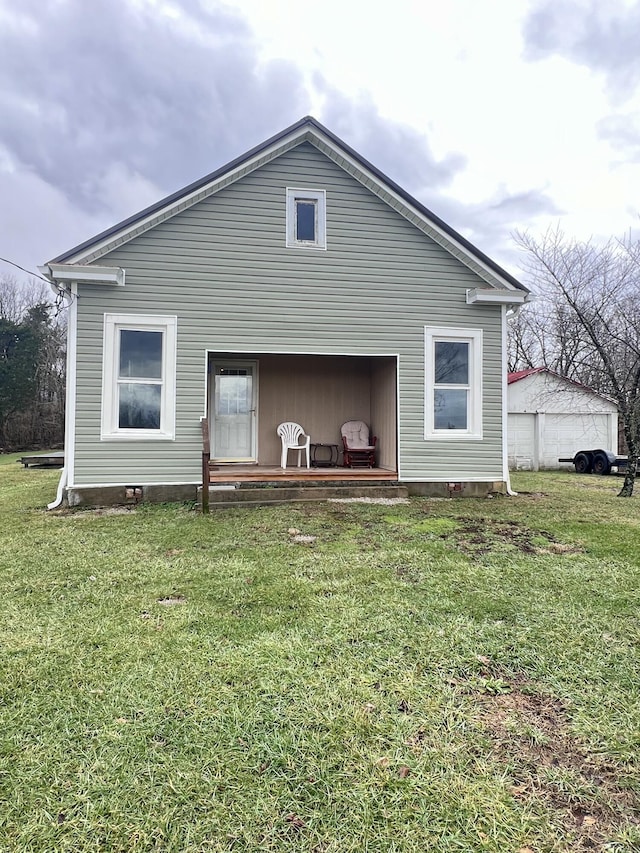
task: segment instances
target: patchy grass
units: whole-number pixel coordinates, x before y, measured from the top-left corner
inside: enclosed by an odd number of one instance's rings
[[[406,505],[325,504],[223,510],[203,519],[192,506],[170,505],[121,510],[46,513],[42,507],[54,495],[58,472],[20,469],[13,456],[0,458],[0,562],[2,582],[0,605],[0,851],[312,851],[316,853],[355,851],[631,851],[640,849],[638,752],[640,733],[638,499],[616,499],[617,480],[564,474],[515,475],[518,498],[415,500]]]

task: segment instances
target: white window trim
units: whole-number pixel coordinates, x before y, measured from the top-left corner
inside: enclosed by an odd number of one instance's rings
[[[286,187],[286,247],[291,248],[301,248],[319,250],[326,250],[326,191],[322,190]],[[317,218],[316,227],[316,241],[298,241],[295,235],[296,213],[296,201],[302,199],[315,201]]]
[[[483,401],[482,378],[483,354],[483,339],[482,330],[476,329],[425,326],[425,440],[479,440],[483,438],[482,410]],[[436,429],[434,425],[434,407],[433,403],[436,386],[435,379],[435,343],[440,341],[469,343],[469,381],[468,390],[469,394],[466,430]]]
[[[175,440],[176,357],[177,331],[177,316],[108,314],[104,315],[101,439],[109,441],[118,440]],[[163,332],[162,387],[160,428],[156,430],[122,429],[118,427],[117,387],[119,368],[119,331],[123,330],[158,331]]]

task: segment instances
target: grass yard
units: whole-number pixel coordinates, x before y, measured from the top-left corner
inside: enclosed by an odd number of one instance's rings
[[[0,851],[172,851],[304,851],[309,853],[463,851],[640,851],[640,668],[639,664],[640,498],[616,499],[617,479],[562,474],[514,475],[515,498],[427,500],[392,506],[333,503],[216,511],[202,518],[193,506],[164,505],[117,511],[45,512],[42,507],[54,496],[59,471],[22,470],[14,456],[0,457],[0,668]]]

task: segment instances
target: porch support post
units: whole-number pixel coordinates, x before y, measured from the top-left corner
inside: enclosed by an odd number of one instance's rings
[[[201,417],[202,443],[203,447],[202,454],[202,494],[201,498],[202,504],[202,514],[209,514],[209,490],[210,468],[210,443],[208,423],[207,418]]]

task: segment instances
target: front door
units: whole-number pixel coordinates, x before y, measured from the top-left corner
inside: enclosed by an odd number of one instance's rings
[[[219,461],[228,461],[247,462],[256,461],[255,437],[256,433],[257,366],[256,362],[216,361],[213,366],[214,381],[213,386],[213,399],[211,403],[213,428],[211,432],[212,444],[212,457]]]

